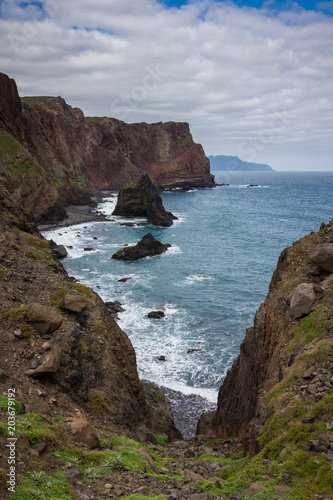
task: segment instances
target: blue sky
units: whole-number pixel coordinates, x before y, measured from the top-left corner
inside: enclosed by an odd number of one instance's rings
[[[332,2],[324,2],[305,0],[299,0],[296,2],[287,1],[283,2],[279,1],[280,2],[274,1],[270,2],[259,0],[249,0],[245,1],[241,0],[234,0],[233,3],[238,6],[242,7],[246,6],[248,7],[261,8],[264,6],[268,6],[275,9],[280,10],[291,8],[290,7],[292,3],[296,3],[304,9],[309,10],[320,11],[324,11],[328,13],[333,14],[333,7]],[[175,7],[180,8],[180,7],[189,3],[188,1],[178,0],[162,0],[161,4],[162,3],[169,7]],[[215,0],[217,2],[221,0]]]
[[[267,163],[277,170],[333,170],[333,0],[314,2],[236,1],[190,0],[186,3],[175,0],[48,0],[36,2],[20,2],[16,0],[0,0],[0,70],[16,80],[20,95],[61,95],[71,106],[81,108],[87,116],[112,116],[128,122],[188,121],[194,140],[202,144],[207,155],[235,155],[246,161]]]

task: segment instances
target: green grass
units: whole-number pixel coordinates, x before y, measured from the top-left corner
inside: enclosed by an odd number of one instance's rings
[[[32,472],[24,472],[20,475],[19,484],[14,494],[9,497],[14,500],[71,500],[76,498],[73,493],[66,477],[62,472],[57,472],[53,475],[46,474],[42,471],[39,472],[36,471]]]
[[[101,438],[100,441],[100,447],[103,448],[107,448],[111,449],[116,446],[125,446],[130,447],[134,449],[138,449],[143,447],[142,443],[139,443],[125,436],[112,435],[108,438]]]
[[[4,312],[0,314],[0,320],[7,320],[11,322],[12,323],[18,323],[23,322],[26,318],[29,311],[29,307],[28,306],[24,306],[24,307],[15,308]]]
[[[163,434],[161,435],[153,434],[153,436],[156,442],[160,445],[164,444],[168,442],[168,436]]]
[[[296,352],[302,347],[308,344],[313,340],[320,337],[324,336],[329,330],[331,323],[328,319],[326,312],[316,310],[305,317],[301,321],[299,326],[293,339],[287,347],[286,350],[289,353]]]
[[[95,333],[102,333],[106,328],[106,327],[103,321],[99,321],[94,325],[93,329]]]
[[[92,409],[100,413],[107,411],[108,407],[103,396],[99,393],[95,392],[89,395],[89,402]]]
[[[78,292],[93,300],[95,300],[95,296],[91,289],[88,287],[80,283],[74,283],[73,286],[77,292]]]
[[[110,451],[101,451],[87,452],[77,448],[59,448],[55,454],[55,458],[63,460],[64,463],[70,463],[77,468],[82,476],[89,485],[96,481],[96,480],[113,471],[119,470],[123,470],[141,472],[145,472],[152,474],[149,464],[145,459],[133,450],[124,449],[116,452]]]
[[[17,435],[21,433],[25,434],[31,443],[35,443],[43,441],[50,442],[55,442],[59,437],[60,426],[55,425],[48,417],[37,414],[31,413],[23,415],[16,419],[15,431]],[[0,425],[0,434],[1,434],[7,437],[9,436],[8,424],[1,422]]]
[[[21,403],[17,402],[16,400],[12,400],[14,404],[15,405],[11,405],[10,408],[14,409],[16,415],[20,415],[22,412],[22,407]],[[8,397],[4,396],[0,396],[0,406],[3,407],[7,412],[8,408]]]
[[[63,309],[65,305],[65,300],[64,302],[65,297],[69,292],[67,288],[63,287],[60,288],[50,296],[51,300],[51,304],[54,306],[60,308],[58,309]]]
[[[24,237],[25,242],[30,246],[40,250],[47,250],[51,252],[50,248],[49,243],[48,241],[34,236],[33,235],[25,234]]]

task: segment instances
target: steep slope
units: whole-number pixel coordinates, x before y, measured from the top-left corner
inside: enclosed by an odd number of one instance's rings
[[[66,216],[63,207],[69,204],[86,204],[90,202],[92,193],[96,190],[118,190],[124,185],[137,180],[143,172],[148,171],[154,176],[162,189],[168,187],[214,187],[214,179],[210,173],[209,162],[201,146],[194,143],[187,123],[127,124],[114,118],[86,118],[81,110],[70,106],[60,97],[26,97],[21,100],[18,95],[16,85],[7,75],[0,73],[0,112],[1,156],[0,161],[1,179],[9,195],[13,195],[23,209],[40,222],[54,222]],[[21,184],[27,180],[27,176],[12,176],[13,169],[27,171],[25,163],[28,157],[34,164],[33,173],[34,181],[26,184],[24,195],[20,196]],[[32,188],[34,182],[39,186],[36,193]]]
[[[273,275],[267,298],[256,313],[254,326],[248,329],[239,356],[228,373],[219,393],[217,411],[213,418],[212,427],[214,434],[218,436],[229,436],[237,432],[248,451],[256,453],[268,440],[261,440],[264,423],[268,428],[271,422],[292,410],[294,404],[303,402],[309,408],[323,398],[332,398],[333,365],[332,360],[333,336],[333,277],[327,264],[320,260],[317,254],[323,254],[328,262],[332,264],[333,224],[322,224],[319,233],[311,233],[284,250],[280,256],[276,270]],[[327,401],[329,410],[325,418],[329,421],[333,419],[333,405]],[[304,374],[312,365],[314,376]],[[276,407],[273,403],[277,397],[279,403]]]

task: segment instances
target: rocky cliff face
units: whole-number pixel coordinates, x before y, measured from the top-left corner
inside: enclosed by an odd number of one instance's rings
[[[83,419],[93,419],[96,430],[103,434],[110,432],[110,426],[114,431],[123,432],[140,440],[152,440],[152,432],[160,431],[172,438],[181,438],[180,433],[175,428],[169,404],[156,387],[153,391],[159,401],[159,409],[155,408],[155,402],[146,395],[145,387],[138,378],[135,352],[128,338],[111,317],[108,309],[99,296],[90,289],[69,277],[53,252],[48,241],[41,237],[32,219],[7,200],[0,203],[0,334],[2,340],[0,382],[2,393],[9,387],[16,387],[16,398],[25,405],[26,411],[51,416],[56,413],[66,412],[68,416],[81,415]]]
[[[284,250],[280,257],[270,285],[268,296],[258,309],[253,326],[247,330],[239,355],[228,374],[219,392],[218,407],[210,425],[208,416],[203,418],[199,427],[199,433],[209,426],[214,435],[225,437],[238,434],[246,449],[254,455],[262,447],[269,442],[268,433],[273,440],[274,434],[271,427],[279,421],[285,423],[276,439],[286,435],[288,425],[300,427],[302,424],[310,430],[311,417],[297,420],[292,420],[302,414],[293,413],[295,405],[303,404],[309,410],[313,405],[313,414],[322,397],[330,398],[333,376],[333,364],[331,360],[333,351],[333,277],[328,266],[332,264],[333,228],[331,224],[327,225],[323,224],[318,233],[311,233]],[[325,417],[329,423],[333,417],[332,403],[326,402],[330,410]],[[312,365],[314,377],[307,377],[306,372]],[[284,446],[289,441],[285,438]],[[314,384],[308,381],[314,379]],[[290,420],[285,420],[288,414]]]
[[[161,188],[172,187],[214,187],[214,180],[210,173],[209,161],[200,145],[194,143],[187,123],[127,124],[114,118],[86,118],[80,109],[70,107],[61,97],[28,97],[21,100],[18,95],[15,82],[1,72],[0,77],[0,128],[1,152],[0,165],[3,184],[10,195],[14,194],[23,209],[42,222],[61,220],[64,216],[63,207],[67,204],[86,204],[90,199],[90,195],[94,189],[103,190],[120,189],[123,185],[137,180],[144,171],[150,172],[160,184]],[[34,164],[34,168],[29,167],[29,176],[24,175],[16,176],[16,185],[10,173],[11,164],[21,175],[26,173],[26,161],[28,157]],[[17,183],[26,185],[27,196],[19,196]],[[18,142],[14,147],[6,142],[14,140]],[[34,193],[32,186],[37,184],[39,193]]]

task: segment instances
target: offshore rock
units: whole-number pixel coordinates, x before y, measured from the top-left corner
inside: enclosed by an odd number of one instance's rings
[[[112,215],[132,217],[141,216],[145,216],[151,224],[158,226],[164,226],[169,227],[173,224],[173,220],[178,219],[170,212],[168,212],[164,209],[159,189],[156,182],[152,176],[148,174],[143,174],[139,180],[123,187],[119,193],[116,207]]]
[[[130,247],[131,246],[122,248],[112,255],[112,258],[121,260],[130,261],[138,260],[145,257],[150,256],[156,256],[162,254],[172,245],[168,244],[163,244],[154,238],[151,233],[149,233],[143,237],[141,241],[137,243],[137,245]]]

